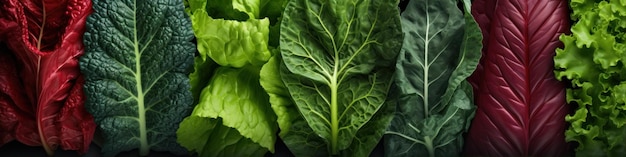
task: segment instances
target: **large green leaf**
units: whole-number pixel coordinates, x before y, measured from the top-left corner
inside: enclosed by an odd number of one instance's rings
[[[303,118],[314,133],[306,133],[322,137],[331,155],[346,154],[353,154],[349,152],[339,152],[349,148],[357,138],[375,138],[375,142],[381,137],[357,137],[358,132],[369,122],[378,122],[373,117],[380,109],[386,100],[391,81],[394,65],[403,37],[401,32],[397,5],[397,1],[389,0],[366,1],[362,0],[313,0],[309,1],[290,1],[285,10],[281,25],[280,48],[285,66],[281,70],[281,77]],[[371,150],[376,144],[368,144],[361,147]],[[384,127],[369,129],[384,130]],[[283,139],[288,141],[293,139]]]
[[[402,16],[402,26],[406,37],[397,64],[395,85],[399,91],[399,97],[396,114],[388,130],[385,151],[388,156],[459,156],[462,149],[462,133],[467,130],[474,111],[471,86],[465,80],[475,69],[481,54],[481,42],[482,38],[478,26],[474,21],[469,11],[469,1],[464,1],[465,9],[465,15],[457,6],[457,0],[423,0],[421,1],[410,1]]]
[[[103,149],[104,156],[113,156],[120,152],[138,148],[141,156],[148,155],[150,150],[161,151],[169,151],[179,155],[187,152],[176,143],[176,136],[175,132],[183,118],[191,112],[192,100],[189,83],[187,76],[189,67],[193,64],[194,45],[191,41],[193,37],[190,20],[184,12],[183,3],[177,0],[136,1],[132,0],[106,1],[95,0],[93,5],[94,11],[87,20],[87,31],[84,36],[85,54],[80,60],[81,69],[85,76],[85,94],[87,98],[85,105],[87,109],[94,117],[105,138]]]

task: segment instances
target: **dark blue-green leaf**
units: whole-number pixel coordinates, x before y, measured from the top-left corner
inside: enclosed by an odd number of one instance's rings
[[[154,0],[150,1],[130,0],[121,0],[109,1],[95,0],[93,6],[94,11],[87,20],[87,30],[84,36],[85,54],[80,60],[81,71],[85,74],[85,94],[87,98],[85,106],[94,117],[105,138],[103,149],[104,156],[114,156],[120,152],[139,148],[140,155],[147,156],[150,150],[159,151],[167,151],[177,154],[185,154],[186,150],[176,143],[176,131],[183,118],[190,114],[193,101],[188,78],[189,68],[193,63],[193,58],[195,47],[191,41],[193,37],[190,21],[184,11],[182,0]]]

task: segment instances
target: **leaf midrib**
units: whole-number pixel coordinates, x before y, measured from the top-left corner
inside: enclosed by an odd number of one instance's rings
[[[344,46],[349,34],[350,34],[350,29],[355,18],[354,14],[347,23],[348,27],[346,31],[344,39],[341,44],[339,49],[337,49],[334,36],[332,34],[327,28],[320,16],[323,9],[323,4],[319,13],[314,13],[314,14],[326,33],[329,37],[333,45],[334,57],[333,73],[329,75],[327,70],[316,62],[321,69],[327,73],[327,82],[331,91],[331,101],[329,105],[330,109],[331,119],[330,123],[331,135],[331,154],[337,154],[339,150],[338,149],[338,136],[340,129],[339,122],[348,109],[347,108],[342,111],[341,116],[339,116],[338,105],[339,105],[337,101],[338,94],[337,92],[339,87],[347,75],[345,72],[354,58],[361,53],[364,47],[372,43],[378,43],[375,41],[370,41],[371,34],[377,24],[378,16],[375,16],[374,21],[369,30],[365,40],[361,46],[350,57],[342,66],[340,62],[339,54],[341,50]],[[376,10],[376,15],[377,15],[379,10]],[[325,97],[322,95],[323,99]]]
[[[141,52],[144,49],[140,50],[139,46],[137,20],[137,1],[135,0],[133,6],[133,36],[133,41],[135,60],[135,76],[137,96],[136,96],[138,111],[139,135],[140,144],[139,151],[141,156],[145,156],[148,155],[150,146],[148,145],[146,123],[145,108],[144,99],[145,95],[143,91],[142,79],[141,62]]]

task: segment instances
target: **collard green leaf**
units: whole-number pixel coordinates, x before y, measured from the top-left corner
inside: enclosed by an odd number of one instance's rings
[[[94,115],[95,120],[105,137],[103,149],[104,156],[113,156],[120,152],[138,148],[141,156],[147,156],[150,150],[161,151],[169,151],[176,154],[183,154],[187,152],[176,143],[176,136],[175,132],[183,118],[191,112],[192,98],[189,85],[188,70],[193,63],[194,44],[190,42],[193,37],[190,21],[184,12],[183,3],[177,0],[137,1],[133,0],[105,1],[96,0],[93,5],[94,11],[87,20],[87,31],[84,36],[85,54],[80,60],[81,70],[85,76],[85,94],[87,98],[85,105],[88,111]]]
[[[280,49],[285,66],[280,71],[282,79],[303,118],[314,133],[307,133],[317,135],[323,139],[331,155],[348,154],[354,154],[353,149],[349,149],[355,142],[358,133],[368,122],[378,122],[373,117],[381,108],[386,100],[391,81],[395,60],[401,44],[402,36],[398,14],[397,1],[389,0],[373,1],[353,0],[329,1],[313,0],[311,1],[290,1],[287,5],[281,25]],[[362,145],[365,150],[371,150],[375,145]],[[366,136],[362,138],[373,138],[375,142],[381,137]],[[379,130],[384,130],[384,127],[370,129]],[[283,139],[287,141],[294,139]]]
[[[479,61],[482,47],[480,43],[482,39],[479,29],[467,9],[464,15],[457,5],[457,0],[424,0],[420,1],[410,1],[406,9],[402,14],[402,23],[405,39],[398,60],[396,72],[395,86],[398,90],[399,98],[395,116],[388,130],[385,142],[386,156],[459,156],[462,149],[462,133],[467,130],[474,111],[471,87],[465,79],[471,75]],[[469,2],[464,0],[465,9],[469,8]]]

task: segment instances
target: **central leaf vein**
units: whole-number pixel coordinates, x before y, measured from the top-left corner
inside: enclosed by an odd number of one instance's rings
[[[136,75],[135,76],[137,95],[137,102],[139,122],[139,131],[140,145],[139,150],[141,156],[146,156],[149,152],[149,147],[147,137],[147,132],[145,120],[146,120],[145,113],[144,98],[145,94],[143,91],[142,80],[141,59],[141,55],[139,48],[138,30],[137,21],[137,0],[133,0],[133,31],[134,45],[133,43],[134,48],[135,62],[135,71]]]

